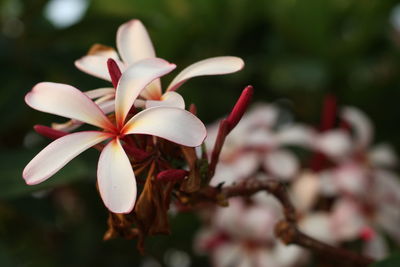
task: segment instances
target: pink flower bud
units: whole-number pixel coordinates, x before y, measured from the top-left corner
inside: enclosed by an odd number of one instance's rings
[[[157,178],[159,181],[163,181],[167,182],[172,181],[178,181],[182,180],[188,175],[188,171],[179,169],[167,169],[169,170],[160,171],[162,172],[158,173]]]
[[[116,89],[120,78],[122,74],[121,71],[118,66],[114,59],[110,58],[107,61],[107,65],[110,77],[113,85]]]
[[[69,133],[53,129],[53,128],[47,126],[41,125],[36,125],[32,128],[39,134],[50,139],[52,139],[54,140],[66,135],[69,134]]]
[[[238,123],[241,119],[249,104],[253,95],[254,90],[252,86],[247,86],[242,92],[241,96],[239,98],[236,103],[227,119],[229,123],[229,131],[231,131]]]
[[[372,240],[373,239],[375,235],[375,230],[370,227],[367,226],[362,229],[361,228],[360,234],[360,238],[365,241],[367,242]]]
[[[337,100],[335,96],[331,94],[329,94],[325,96],[322,116],[321,127],[320,131],[326,131],[331,129],[335,127],[336,120],[337,116]]]
[[[131,145],[125,144],[124,143],[123,147],[127,154],[133,157],[136,161],[140,162],[146,160],[150,155],[151,154],[145,151],[135,147]]]

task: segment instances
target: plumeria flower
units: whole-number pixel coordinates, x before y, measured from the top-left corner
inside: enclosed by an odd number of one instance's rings
[[[220,267],[231,267],[254,266],[258,267],[277,266],[292,266],[297,262],[304,259],[306,252],[301,248],[295,245],[287,246],[275,238],[274,233],[274,228],[277,222],[283,217],[281,205],[275,198],[262,192],[260,192],[251,197],[251,202],[246,202],[240,198],[231,198],[229,201],[229,206],[224,208],[218,207],[211,218],[211,223],[208,227],[201,230],[197,236],[195,243],[198,252],[209,253],[213,262],[213,266]]]
[[[400,242],[400,231],[398,226],[400,222],[400,187],[399,176],[389,169],[394,168],[398,160],[392,148],[386,144],[372,145],[374,131],[372,123],[362,111],[352,107],[345,107],[340,111],[340,116],[348,128],[339,130],[348,136],[335,142],[327,142],[327,147],[342,147],[340,157],[329,156],[335,165],[331,168],[319,172],[319,184],[321,196],[336,197],[336,200],[332,207],[331,218],[334,234],[339,242],[344,242],[359,239],[365,240],[364,249],[371,257],[380,258],[385,255],[385,244],[380,232],[387,232],[395,241]],[[373,238],[365,238],[365,229],[373,230]],[[333,130],[326,133],[332,132],[338,130]]]
[[[147,134],[163,138],[181,145],[194,147],[200,145],[206,136],[205,127],[199,119],[187,111],[172,107],[158,107],[145,110],[128,119],[128,113],[143,88],[153,80],[173,70],[176,66],[163,60],[154,58],[144,60],[132,65],[122,75],[117,86],[115,100],[115,123],[111,122],[101,109],[86,95],[77,89],[69,85],[46,82],[39,83],[26,95],[25,100],[28,105],[37,110],[62,116],[80,121],[100,128],[102,130],[85,131],[68,134],[52,142],[30,161],[23,171],[23,176],[27,184],[32,185],[40,183],[46,180],[54,174],[80,153],[89,148],[104,141],[107,141],[100,155],[97,172],[98,185],[101,197],[106,207],[114,213],[129,213],[134,207],[137,192],[135,176],[128,158],[121,144],[123,136],[134,134]]]
[[[75,63],[76,67],[89,74],[111,82],[106,66],[106,62],[110,58],[114,59],[117,63],[122,72],[133,64],[143,59],[152,58],[156,57],[154,48],[148,33],[141,21],[134,19],[120,26],[117,32],[116,44],[118,49],[119,54],[112,48],[100,45],[94,45],[87,55],[79,59]],[[137,107],[171,106],[185,108],[185,104],[183,99],[179,94],[175,92],[182,84],[193,77],[209,75],[219,75],[232,73],[241,70],[244,65],[243,60],[237,57],[227,56],[220,56],[206,59],[195,63],[187,67],[176,76],[163,93],[162,91],[160,79],[155,80],[147,86],[141,93],[135,103]],[[97,95],[97,97],[113,98],[114,92],[110,90],[104,90],[102,95]]]
[[[372,146],[373,135],[374,135],[372,123],[366,115],[361,111],[352,107],[344,107],[341,112],[341,117],[349,126],[352,132],[346,131],[347,137],[341,141],[337,140],[337,142],[331,141],[329,146],[344,147],[339,157],[330,157],[336,164],[335,168],[326,170],[321,173],[322,183],[322,192],[327,195],[335,195],[343,193],[349,193],[356,196],[361,196],[368,192],[371,183],[378,182],[378,180],[373,178],[374,170],[385,170],[395,166],[398,160],[392,148],[386,144],[381,144]]]

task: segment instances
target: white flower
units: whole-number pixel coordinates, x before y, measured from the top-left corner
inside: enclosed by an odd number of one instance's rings
[[[41,111],[58,115],[93,125],[102,129],[101,131],[83,131],[66,135],[52,142],[30,161],[23,171],[23,176],[27,184],[32,185],[45,181],[83,151],[106,140],[109,140],[101,153],[98,164],[97,174],[99,190],[104,203],[109,210],[115,213],[129,213],[134,207],[137,192],[135,176],[128,158],[121,144],[121,138],[130,134],[147,134],[157,136],[185,146],[199,146],[205,138],[206,131],[202,122],[189,112],[178,108],[170,107],[163,107],[151,108],[138,113],[126,122],[129,110],[143,88],[153,80],[173,70],[176,66],[163,60],[154,58],[140,61],[127,69],[123,74],[116,90],[115,109],[116,124],[112,123],[100,108],[86,95],[77,89],[69,85],[45,82],[37,84],[25,97],[26,103],[31,107]]]
[[[74,64],[81,70],[92,75],[106,80],[111,81],[107,68],[107,61],[110,57],[115,60],[122,72],[133,64],[143,59],[155,58],[156,54],[152,43],[148,33],[141,21],[134,19],[121,25],[117,32],[116,43],[120,57],[114,49],[108,47],[97,45],[85,56],[77,60]],[[142,107],[167,106],[172,106],[181,108],[185,108],[185,104],[183,99],[179,94],[175,92],[179,87],[189,79],[199,76],[228,74],[241,70],[244,65],[243,60],[237,57],[227,56],[222,56],[207,59],[194,63],[183,70],[176,76],[167,88],[163,94],[159,78],[155,80],[142,91],[135,105]],[[112,96],[112,92],[104,92],[103,96],[110,95]]]

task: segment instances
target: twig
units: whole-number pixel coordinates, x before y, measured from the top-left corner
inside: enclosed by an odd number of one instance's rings
[[[230,186],[222,189],[222,195],[228,198],[238,196],[249,196],[261,191],[265,191],[275,196],[283,206],[285,219],[277,224],[275,230],[276,235],[286,244],[295,244],[309,249],[317,253],[324,255],[329,258],[346,266],[367,266],[373,262],[373,259],[342,248],[336,247],[326,244],[311,237],[300,231],[297,226],[296,217],[296,211],[288,196],[285,186],[278,181],[270,180],[264,180],[246,179],[246,180],[236,185]],[[216,198],[219,196],[212,196]]]

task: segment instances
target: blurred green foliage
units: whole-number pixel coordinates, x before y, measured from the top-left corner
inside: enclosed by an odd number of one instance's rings
[[[107,83],[80,72],[73,65],[74,60],[84,55],[92,44],[99,43],[115,47],[115,34],[119,25],[133,18],[141,19],[149,31],[158,55],[178,65],[178,71],[197,60],[220,55],[233,55],[242,57],[246,63],[245,69],[238,74],[195,79],[184,85],[182,92],[188,102],[197,103],[200,118],[208,123],[228,112],[241,90],[248,84],[255,85],[255,101],[280,101],[294,111],[299,120],[314,124],[318,123],[323,95],[334,92],[342,105],[354,105],[364,110],[374,121],[377,131],[377,140],[390,142],[400,149],[400,119],[398,102],[400,98],[400,29],[396,30],[390,20],[398,0],[371,0],[367,1],[345,0],[218,0],[92,0],[83,19],[73,26],[61,29],[54,27],[43,15],[47,0],[0,0],[0,57],[2,86],[0,92],[0,165],[0,266],[137,266],[152,255],[164,265],[163,254],[171,247],[193,254],[188,232],[193,235],[197,222],[192,215],[181,215],[173,219],[173,236],[152,239],[148,244],[149,256],[139,256],[132,241],[117,240],[103,243],[101,237],[106,228],[106,213],[95,189],[95,172],[97,157],[94,151],[76,160],[68,167],[43,185],[32,187],[25,186],[21,176],[22,169],[32,156],[49,142],[33,133],[32,126],[37,123],[48,125],[52,121],[61,119],[32,110],[25,105],[22,97],[39,81],[50,81],[71,84],[83,90],[88,90],[107,85]],[[205,266],[205,259],[193,256],[193,266]]]

